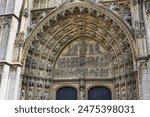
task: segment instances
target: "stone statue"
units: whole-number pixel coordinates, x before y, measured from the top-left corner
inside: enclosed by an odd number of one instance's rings
[[[85,100],[85,91],[81,90],[83,91],[80,91],[80,100]]]

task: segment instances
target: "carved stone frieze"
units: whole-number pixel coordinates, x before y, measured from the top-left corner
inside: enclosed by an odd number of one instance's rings
[[[109,61],[109,57],[108,55],[102,46],[95,42],[91,40],[86,37],[83,38],[86,38],[82,40],[82,38],[80,41],[80,37],[78,40],[72,42],[72,44],[68,45],[68,46],[62,53],[58,59],[55,69],[55,78],[78,78],[82,77],[82,74],[85,74],[84,78],[85,76],[86,78],[99,77],[107,77],[111,76],[111,70],[112,68],[110,67],[111,63],[107,61]],[[81,67],[85,67],[82,69],[81,71]],[[82,73],[80,72],[82,71]]]

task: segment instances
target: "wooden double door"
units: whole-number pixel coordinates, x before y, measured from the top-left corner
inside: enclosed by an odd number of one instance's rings
[[[110,100],[112,99],[111,92],[108,88],[104,87],[97,86],[99,87],[94,87],[89,90],[88,93],[88,100]],[[78,99],[78,95],[76,94],[78,94],[76,89],[71,87],[64,87],[59,89],[58,89],[56,93],[56,100],[76,100]]]

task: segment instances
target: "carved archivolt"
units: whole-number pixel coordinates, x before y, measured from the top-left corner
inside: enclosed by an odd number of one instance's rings
[[[137,77],[137,72],[134,71],[134,72],[127,74],[124,76],[118,77],[114,79],[115,95],[116,95],[115,98],[119,100],[126,100],[126,99],[130,100],[134,100],[138,99],[137,84],[137,79],[138,75]]]
[[[122,99],[125,99],[127,96],[127,90],[124,79],[127,77],[122,77],[128,73],[134,74],[133,73],[134,68],[133,64],[136,54],[135,43],[131,33],[127,26],[113,13],[102,6],[97,6],[93,7],[93,4],[86,2],[81,3],[77,2],[65,4],[45,17],[31,33],[28,39],[26,40],[24,50],[23,48],[22,62],[24,65],[24,72],[22,90],[22,99],[47,99],[50,97],[49,92],[51,90],[47,90],[52,86],[50,84],[55,80],[76,79],[83,79],[83,81],[94,78],[99,79],[116,78],[115,82],[119,79],[119,85],[122,85],[122,89],[116,89],[116,91],[122,92]],[[79,91],[81,91],[82,95],[85,89],[83,88]],[[46,81],[49,85],[46,89]],[[24,98],[24,92],[26,96]],[[120,79],[118,77],[122,78]]]
[[[119,1],[113,0],[115,1],[110,0],[112,1],[104,0],[66,0],[68,1],[64,0],[45,0],[41,1],[36,0],[33,5],[33,10],[31,12],[31,21],[29,29],[28,27],[29,32],[43,19],[44,19],[47,14],[51,12],[54,12],[52,11],[58,7],[56,6],[62,5],[63,3],[67,4],[65,3],[76,2],[91,2],[92,4],[101,5],[102,5],[109,9],[116,14],[122,19],[123,19],[126,24],[127,22],[127,24],[129,27],[132,26],[131,17],[131,8],[130,1]],[[40,4],[44,3],[42,4],[44,4],[44,9],[42,9]]]

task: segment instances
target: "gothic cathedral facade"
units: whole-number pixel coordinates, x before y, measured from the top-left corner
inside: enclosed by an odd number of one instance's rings
[[[60,100],[64,99],[69,100],[118,100],[150,100],[150,0],[0,0],[0,99],[5,100]]]

